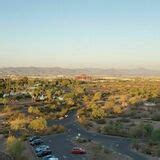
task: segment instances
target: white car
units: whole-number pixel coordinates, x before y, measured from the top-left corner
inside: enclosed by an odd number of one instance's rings
[[[50,147],[46,145],[42,145],[40,146],[35,149],[35,150],[36,153],[41,152],[39,151],[50,149]]]
[[[60,117],[59,120],[63,120],[64,118],[65,117]]]
[[[58,158],[57,158],[53,155],[48,155],[42,158],[44,159],[41,160],[58,160]]]

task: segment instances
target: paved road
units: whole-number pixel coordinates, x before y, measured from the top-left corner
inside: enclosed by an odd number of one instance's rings
[[[132,141],[126,138],[124,138],[111,136],[99,134],[97,133],[89,132],[74,121],[75,117],[75,111],[72,111],[69,115],[69,117],[62,120],[48,121],[49,125],[57,124],[61,124],[65,126],[68,129],[66,133],[64,134],[56,135],[52,135],[43,137],[44,140],[46,144],[47,144],[53,149],[53,153],[61,160],[87,160],[87,159],[84,154],[79,156],[70,154],[70,150],[75,146],[74,142],[72,142],[72,140],[79,132],[82,136],[93,139],[95,141],[100,143],[105,147],[109,148],[122,154],[126,155],[130,157],[134,160],[146,160],[147,158],[142,155],[139,154],[132,151],[131,146],[130,148]]]

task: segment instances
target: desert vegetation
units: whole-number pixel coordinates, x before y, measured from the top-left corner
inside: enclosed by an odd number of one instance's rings
[[[25,140],[29,135],[36,134],[42,135],[44,134],[61,133],[66,131],[65,127],[61,125],[52,125],[48,123],[54,120],[63,118],[72,110],[76,110],[77,123],[78,122],[89,130],[92,131],[110,135],[127,137],[137,139],[145,139],[146,143],[142,145],[138,144],[133,146],[138,146],[137,148],[142,151],[141,147],[148,146],[152,142],[155,144],[148,148],[154,151],[146,152],[154,155],[159,156],[159,150],[155,151],[154,149],[159,147],[160,143],[159,120],[160,122],[160,84],[158,80],[153,78],[131,78],[127,80],[117,79],[86,81],[79,81],[72,79],[55,79],[51,80],[41,79],[33,79],[25,77],[20,77],[22,78],[14,79],[8,78],[0,80],[0,98],[1,128],[0,132],[7,137],[12,136]],[[145,105],[145,102],[155,105]]]

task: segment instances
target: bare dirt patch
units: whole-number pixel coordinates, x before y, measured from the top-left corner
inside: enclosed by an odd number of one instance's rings
[[[100,145],[94,142],[86,142],[88,143],[84,143],[78,144],[78,145],[87,151],[87,158],[91,160],[105,160],[103,159],[108,160],[131,160],[130,158],[125,156],[111,151],[105,148],[104,148]]]

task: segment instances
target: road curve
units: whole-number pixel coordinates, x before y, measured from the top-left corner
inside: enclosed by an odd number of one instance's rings
[[[70,148],[74,146],[73,142],[71,142],[71,139],[76,136],[79,132],[82,136],[90,138],[97,142],[102,144],[103,146],[108,148],[112,150],[122,154],[130,157],[134,160],[146,160],[148,159],[144,156],[133,151],[131,147],[132,142],[130,139],[119,137],[112,136],[99,134],[100,133],[95,133],[87,131],[87,130],[79,125],[75,120],[75,111],[71,111],[69,114],[68,118],[66,118],[62,120],[49,120],[48,123],[49,125],[58,124],[64,125],[67,129],[67,131],[63,136],[61,135],[57,135],[55,139],[53,134],[50,138],[47,135],[46,138],[48,141],[54,138],[59,149],[55,152],[57,153],[57,151],[62,158],[62,156],[61,152],[65,152],[63,153],[67,155],[65,145],[68,146],[70,146]],[[82,160],[86,158],[84,156],[82,157],[73,157],[75,158],[69,157],[69,159],[79,160]]]

